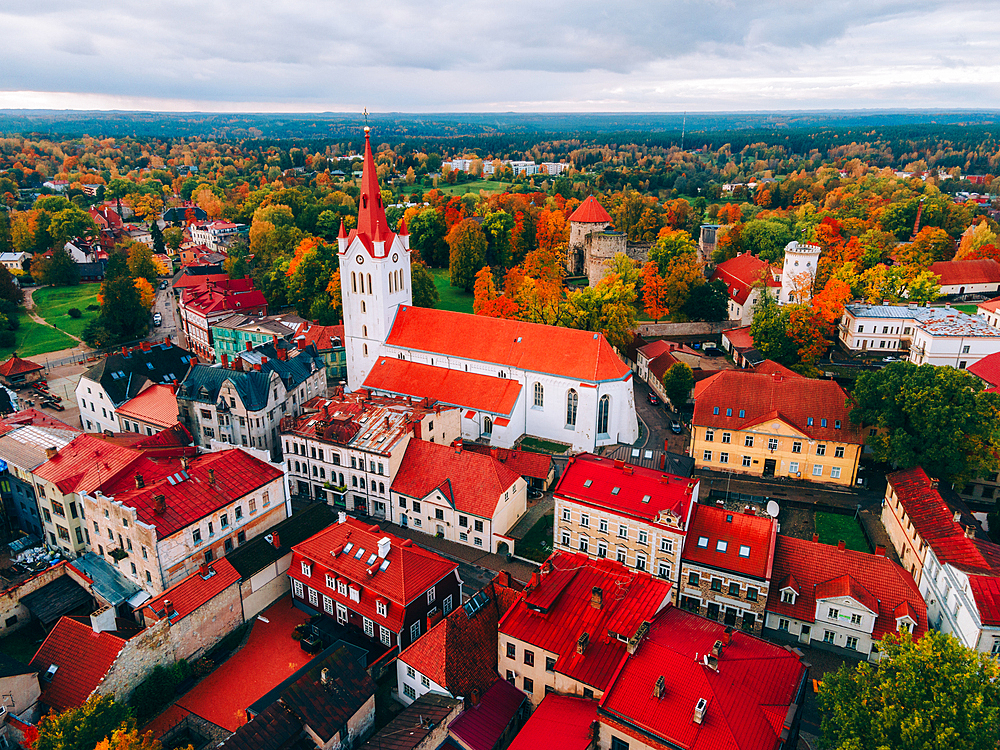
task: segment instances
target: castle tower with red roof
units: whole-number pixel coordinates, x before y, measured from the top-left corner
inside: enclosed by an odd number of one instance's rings
[[[389,333],[399,307],[412,305],[409,239],[405,224],[401,224],[399,234],[389,229],[370,143],[370,130],[366,125],[364,160],[357,225],[348,235],[342,227],[338,240],[345,341],[348,370],[348,387],[354,391],[363,385]]]
[[[567,269],[571,275],[586,275],[591,286],[595,286],[607,273],[607,267],[614,255],[620,252],[626,253],[627,239],[624,233],[615,232],[612,225],[612,218],[594,196],[588,196],[570,217],[570,234],[567,252]]]

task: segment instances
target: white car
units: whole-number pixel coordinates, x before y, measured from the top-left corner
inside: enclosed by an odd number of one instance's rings
[[[158,327],[162,325],[162,317],[161,313],[157,312],[153,316],[153,320],[154,326]]]

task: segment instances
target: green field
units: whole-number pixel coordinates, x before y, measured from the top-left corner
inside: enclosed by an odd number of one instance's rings
[[[498,181],[477,180],[454,185],[442,184],[439,180],[439,185],[438,189],[443,193],[449,195],[463,195],[467,193],[471,193],[478,194],[481,190],[491,193],[501,193],[510,188],[513,183]]]
[[[550,513],[543,516],[528,532],[523,539],[515,545],[515,554],[539,562],[544,562],[552,553],[554,518],[554,513]]]
[[[15,346],[8,348],[0,348],[0,361],[6,361],[15,350],[20,357],[31,357],[76,346],[78,342],[63,333],[36,322],[31,319],[23,309],[19,313],[20,326],[15,332]],[[42,360],[38,364],[45,364]]]
[[[440,297],[437,309],[442,309],[473,314],[474,295],[456,287],[450,286],[450,277],[448,268],[439,269],[431,268],[430,270]]]
[[[87,324],[98,315],[98,311],[87,311],[87,305],[97,305],[96,299],[100,289],[100,284],[91,283],[65,287],[46,287],[35,290],[33,296],[36,314],[52,325],[81,339],[82,333]],[[70,308],[78,308],[83,314],[81,318],[72,318],[67,314]]]
[[[864,552],[871,552],[858,522],[851,516],[821,511],[815,511],[815,529],[821,543],[833,545],[837,545],[840,540],[844,540],[848,549]]]
[[[977,305],[968,304],[966,305],[953,305],[952,307],[958,311],[973,315],[977,314]]]
[[[570,449],[569,445],[557,443],[533,437],[526,437],[521,440],[519,446],[524,449],[539,452],[559,454],[564,454]]]

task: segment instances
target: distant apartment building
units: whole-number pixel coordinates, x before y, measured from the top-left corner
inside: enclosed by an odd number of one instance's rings
[[[239,313],[224,318],[212,324],[212,332],[214,361],[220,361],[224,353],[231,359],[239,353],[247,350],[248,342],[251,348],[263,343],[272,342],[275,338],[284,340],[290,337],[304,320],[298,316],[289,314],[266,316],[258,316]]]
[[[181,319],[181,324],[189,345],[200,356],[210,360],[214,357],[213,326],[236,313],[258,316],[267,316],[267,302],[262,292],[258,291],[249,277],[241,279],[208,280],[201,284],[184,289],[178,307]]]
[[[402,462],[408,443],[415,437],[447,444],[461,436],[461,414],[459,409],[446,407],[429,407],[423,402],[411,403],[404,399],[387,398],[356,392],[332,397],[318,396],[304,403],[300,416],[287,416],[281,422],[280,431],[289,486],[293,493],[318,499],[335,507],[393,521],[401,520],[390,508],[392,483]]]
[[[215,252],[226,249],[239,235],[248,229],[243,225],[221,220],[209,222],[190,224],[189,231],[193,242],[205,245]]]

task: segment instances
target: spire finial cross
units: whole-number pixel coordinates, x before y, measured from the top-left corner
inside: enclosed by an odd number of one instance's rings
[[[369,113],[367,112],[367,108],[365,107],[363,111],[363,115],[365,120],[365,132],[368,132],[370,129],[368,122]]]

